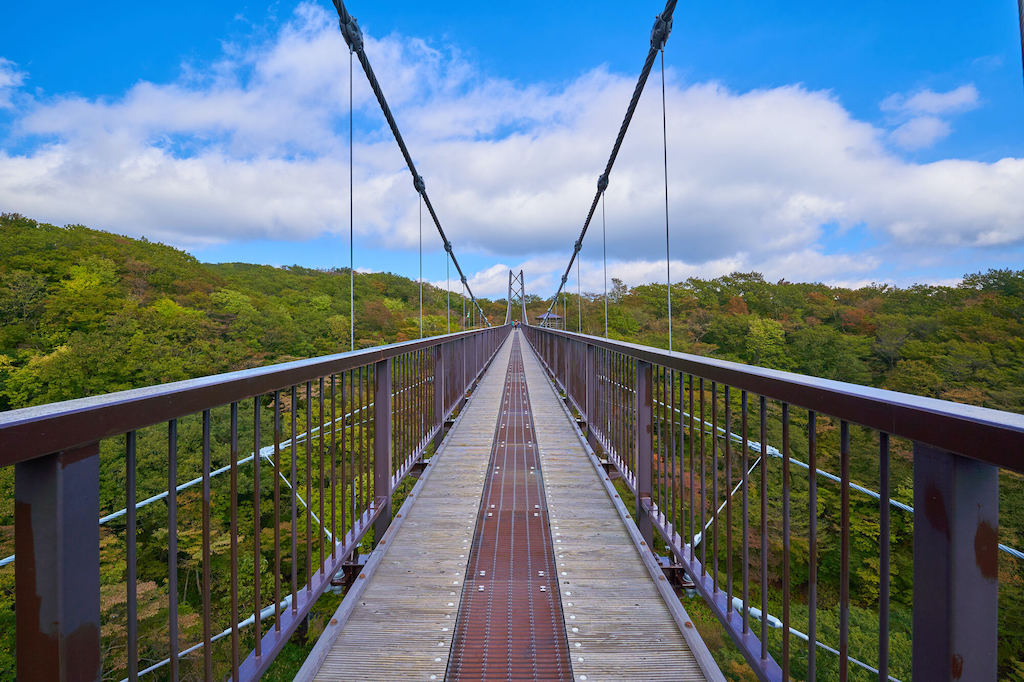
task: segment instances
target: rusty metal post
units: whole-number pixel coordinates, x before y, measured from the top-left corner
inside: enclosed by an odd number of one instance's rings
[[[602,452],[597,432],[597,412],[599,381],[597,374],[597,347],[587,343],[585,347],[586,353],[586,376],[585,417],[587,429],[586,434],[587,440],[595,452]]]
[[[652,411],[653,407],[652,392],[652,367],[650,363],[638,360],[635,364],[636,370],[636,388],[635,401],[636,417],[635,446],[636,460],[635,464],[636,480],[636,524],[649,549],[653,550],[653,526],[647,506],[651,504],[652,496],[652,462],[653,458],[652,437]]]
[[[997,679],[998,529],[998,467],[919,443],[914,444],[914,592],[913,615],[913,679],[942,680],[959,679],[992,680]]]
[[[16,642],[17,674],[18,680],[99,680],[101,671],[99,540],[99,443],[93,443],[83,447],[37,458],[15,465],[15,526]]]
[[[392,498],[391,483],[392,461],[392,359],[388,358],[375,363],[374,380],[374,495],[377,504],[382,505],[382,510],[374,523],[374,541],[378,543],[392,520]]]
[[[570,362],[572,341],[566,337],[563,337],[562,341],[563,353],[563,382],[563,387],[567,399],[570,398]]]
[[[438,430],[433,442],[435,453],[444,436],[444,425],[445,409],[444,398],[446,389],[443,344],[435,347],[435,363],[433,379],[433,414],[434,424]]]
[[[588,433],[592,431],[591,426],[596,413],[597,389],[598,385],[596,363],[596,348],[588,343],[585,347],[585,356],[586,366],[585,370],[586,378],[586,393],[584,409],[586,410],[585,418],[588,426]]]

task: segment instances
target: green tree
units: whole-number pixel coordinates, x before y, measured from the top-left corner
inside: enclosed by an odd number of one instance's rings
[[[785,335],[781,324],[773,320],[756,316],[752,316],[749,321],[748,333],[746,341],[747,360],[753,364],[780,369],[787,369],[790,364],[785,352]]]

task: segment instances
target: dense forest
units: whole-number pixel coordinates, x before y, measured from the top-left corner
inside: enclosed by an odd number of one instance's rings
[[[204,264],[178,249],[77,226],[59,227],[4,213],[0,227],[0,411],[347,350],[350,342],[349,271],[237,264]],[[1001,270],[966,275],[959,286],[867,287],[853,290],[806,283],[766,282],[758,273],[737,273],[711,280],[691,279],[673,285],[673,348],[677,350],[1024,413],[1024,271]],[[419,286],[411,279],[388,273],[355,273],[355,344],[357,348],[419,337]],[[613,279],[608,301],[608,333],[612,337],[655,346],[667,347],[666,285],[627,286]],[[1024,678],[1024,566],[1000,556],[1000,664],[1006,678]],[[866,559],[856,567],[853,591],[852,638],[870,652],[878,581],[867,558],[877,557],[877,525],[865,500],[853,541]],[[913,519],[893,516],[893,675],[906,679],[896,657],[909,654],[906,635],[912,594],[907,551]],[[112,678],[123,669],[123,562],[105,559],[102,569],[107,668]],[[1000,540],[1015,547],[1024,546],[1024,484],[1019,476],[1002,473]],[[197,600],[198,563],[194,498],[184,495],[179,551],[185,602]],[[13,566],[0,568],[0,678],[13,675]],[[569,329],[604,335],[604,300],[598,294],[558,301]],[[740,659],[697,599],[685,602],[730,679],[745,677]],[[158,633],[167,616],[164,578],[140,582],[140,632]],[[13,552],[13,471],[0,468],[0,558]],[[447,332],[446,291],[424,287],[424,335]],[[894,497],[910,503],[910,451],[894,443]],[[123,506],[123,473],[101,478],[101,506],[104,514]],[[268,677],[286,679],[310,644],[303,632]],[[139,517],[141,530],[157,549],[167,533],[155,504]],[[867,456],[853,461],[853,479],[868,486],[877,482],[877,465]],[[158,466],[139,475],[140,496],[167,488]],[[199,424],[181,421],[182,458],[194,457]],[[834,595],[822,588],[821,628],[833,639]],[[311,640],[340,597],[331,595],[315,610],[307,633]],[[144,548],[140,540],[140,565],[166,572],[166,553]],[[196,641],[197,615],[184,604],[182,640]],[[124,525],[106,528],[100,540],[113,558]],[[480,302],[493,323],[504,319],[505,300]],[[458,330],[463,301],[452,293],[450,329]],[[103,462],[124,458],[120,444],[104,442]],[[159,438],[141,435],[140,444],[158,462]],[[549,302],[528,297],[531,318],[545,311]],[[213,515],[223,531],[227,512],[222,495]],[[182,461],[181,481],[196,473],[197,462]],[[822,504],[833,505],[839,492],[822,487]],[[156,645],[142,652],[149,662],[165,655]],[[798,595],[807,575],[794,571],[794,592]],[[822,462],[834,464],[825,453],[830,436],[822,434]],[[225,609],[214,610],[220,628],[228,622]],[[216,651],[219,666],[231,659],[222,646]],[[828,528],[829,511],[822,511],[821,528]],[[819,679],[828,679],[828,664],[822,664]]]
[[[992,270],[985,273],[967,274],[958,287],[918,285],[903,289],[881,284],[854,290],[809,283],[766,282],[759,273],[736,273],[711,280],[691,279],[672,285],[674,350],[1016,412],[1024,412],[1024,271]],[[664,348],[668,347],[667,286],[654,284],[629,288],[613,278],[609,292],[608,333],[613,338]],[[604,335],[603,295],[585,294],[580,303],[573,294],[564,303],[567,330]],[[549,301],[532,300],[528,308],[532,318],[547,309]],[[563,301],[555,312],[563,314]]]

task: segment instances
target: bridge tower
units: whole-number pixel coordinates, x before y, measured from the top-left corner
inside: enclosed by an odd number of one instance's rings
[[[509,276],[507,303],[507,309],[505,321],[505,325],[513,323],[513,302],[514,297],[518,303],[519,309],[518,313],[520,322],[524,323],[528,323],[525,301],[525,281],[522,269],[517,276],[510,269]]]

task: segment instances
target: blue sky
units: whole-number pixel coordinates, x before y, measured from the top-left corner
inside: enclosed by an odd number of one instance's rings
[[[987,3],[680,3],[666,50],[673,278],[757,269],[769,277],[846,283],[952,282],[967,271],[1024,264],[1024,89],[1014,2]],[[4,10],[0,30],[0,208],[60,224],[75,223],[176,244],[204,260],[328,266],[348,264],[347,53],[329,3],[182,3],[172,5],[23,3]],[[479,294],[500,295],[508,266],[526,269],[528,288],[548,294],[569,255],[641,63],[658,3],[524,3],[350,3],[368,38],[367,49],[448,233]],[[356,266],[417,276],[417,197],[356,65]],[[636,283],[664,277],[659,81],[654,74],[607,191],[611,274]],[[600,231],[593,230],[584,245],[583,289],[600,290]],[[431,226],[424,224],[425,277],[444,282],[445,260]]]

